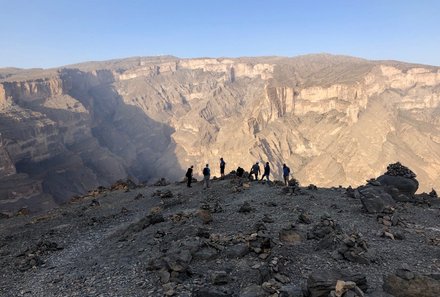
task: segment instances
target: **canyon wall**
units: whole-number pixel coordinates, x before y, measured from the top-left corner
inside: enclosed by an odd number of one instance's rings
[[[218,163],[221,156],[227,161],[227,171],[241,166],[248,170],[252,163],[269,161],[272,165],[274,178],[280,178],[282,163],[290,165],[295,177],[304,185],[312,183],[322,186],[357,185],[384,172],[388,163],[400,161],[418,174],[422,191],[440,187],[440,69],[435,67],[383,61],[368,61],[356,58],[324,55],[311,55],[296,58],[182,59],[170,57],[137,58],[80,64],[50,70],[16,71],[0,81],[0,209],[13,210],[26,204],[35,209],[45,209],[100,185],[107,185],[121,178],[130,177],[138,181],[149,181],[165,176],[171,179],[181,179],[187,167],[194,164],[196,175],[200,175],[205,163],[210,163],[214,176],[219,174]]]

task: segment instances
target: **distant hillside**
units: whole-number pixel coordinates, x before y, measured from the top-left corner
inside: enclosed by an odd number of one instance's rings
[[[203,164],[210,163],[214,175],[219,175],[218,160],[224,157],[227,172],[241,166],[247,170],[257,161],[271,163],[274,177],[280,178],[282,163],[288,164],[301,184],[313,183],[320,186],[357,185],[385,171],[387,164],[400,161],[414,170],[420,182],[420,190],[427,191],[440,186],[440,68],[390,61],[372,61],[351,57],[321,54],[295,57],[263,57],[182,59],[170,56],[133,58],[99,62],[90,62],[53,69],[0,69],[0,209],[16,209],[24,205],[36,208],[48,208],[99,185],[106,185],[128,176],[139,181],[149,181],[163,176],[181,180],[187,167],[194,164],[196,174],[200,176]]]

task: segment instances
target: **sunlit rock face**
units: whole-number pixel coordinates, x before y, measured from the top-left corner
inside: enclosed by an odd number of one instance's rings
[[[139,181],[147,181],[165,176],[171,179],[181,179],[187,166],[194,165],[196,175],[200,175],[205,163],[211,164],[213,175],[219,175],[218,161],[221,156],[226,160],[227,171],[242,166],[247,170],[257,161],[272,163],[273,178],[280,178],[282,163],[288,164],[296,178],[304,185],[312,183],[322,186],[357,185],[385,171],[386,165],[398,161],[413,169],[418,175],[421,191],[440,187],[440,69],[435,67],[387,61],[370,61],[349,57],[325,55],[310,55],[291,58],[272,57],[228,59],[180,59],[173,57],[135,58],[79,64],[48,70],[0,69],[0,181],[1,187],[0,208],[13,209],[32,200],[32,207],[41,208],[66,201],[74,195],[128,176]]]

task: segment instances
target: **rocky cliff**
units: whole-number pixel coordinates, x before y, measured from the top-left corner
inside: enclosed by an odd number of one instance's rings
[[[228,171],[241,166],[247,169],[256,161],[270,161],[275,178],[279,177],[281,164],[287,163],[301,184],[315,183],[321,186],[344,185],[357,185],[385,170],[387,164],[400,161],[414,169],[418,176],[421,191],[440,187],[440,106],[440,69],[435,67],[388,61],[370,61],[348,57],[325,55],[310,55],[292,58],[271,57],[228,59],[180,59],[173,57],[136,58],[72,65],[57,69],[41,70],[2,69],[0,83],[0,183],[2,187],[0,208],[11,209],[17,208],[17,201],[35,201],[31,207],[42,207],[39,199],[44,196],[45,204],[59,203],[99,185],[106,185],[120,178],[129,176],[142,182],[164,176],[179,180],[188,166],[195,165],[195,172],[199,173],[206,162],[212,165],[214,175],[218,175],[218,158],[225,157]],[[32,191],[21,190],[30,186]]]

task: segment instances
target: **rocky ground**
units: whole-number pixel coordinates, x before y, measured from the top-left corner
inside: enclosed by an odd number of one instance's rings
[[[8,218],[5,214],[0,221],[0,296],[75,296],[275,296],[438,296],[439,280],[435,274],[440,273],[440,200],[433,195],[421,195],[407,202],[401,202],[375,210],[367,210],[360,191],[345,188],[285,187],[279,183],[251,182],[230,176],[223,180],[214,180],[210,188],[205,190],[200,182],[188,189],[184,183],[168,184],[163,181],[154,186],[139,186],[129,183],[118,183],[111,189],[99,188],[88,195],[74,199],[68,204],[44,214],[32,215],[24,213]],[[410,288],[420,293],[412,294]]]

